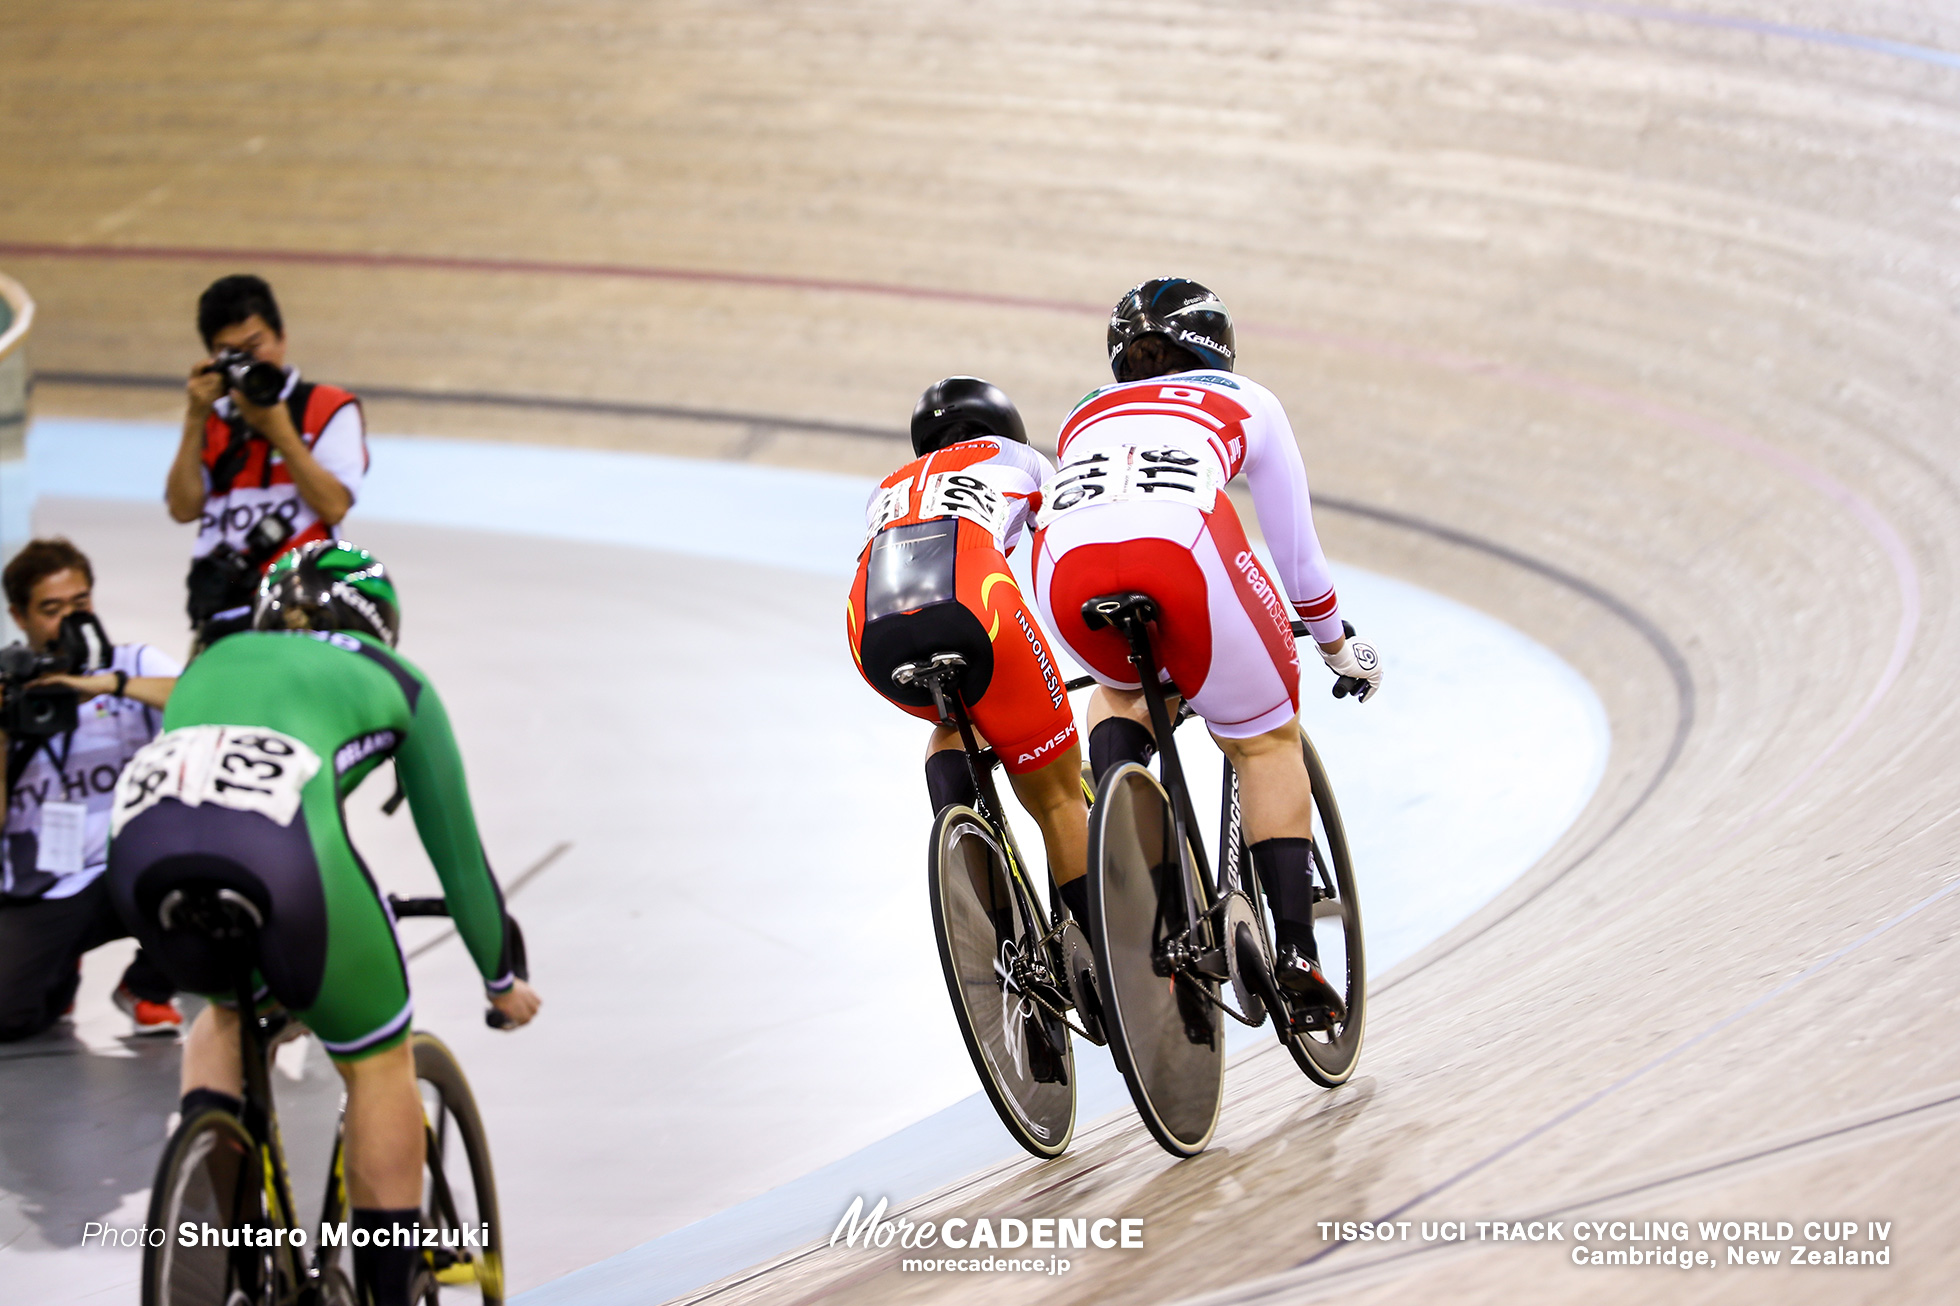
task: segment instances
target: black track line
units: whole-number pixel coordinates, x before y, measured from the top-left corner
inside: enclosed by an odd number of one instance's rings
[[[1642,791],[1612,825],[1557,872],[1484,925],[1411,968],[1400,970],[1372,993],[1385,992],[1423,972],[1512,918],[1593,856],[1647,804],[1679,760],[1696,718],[1696,691],[1687,660],[1659,624],[1625,600],[1590,580],[1500,543],[1412,515],[1332,496],[1315,496],[1316,506],[1404,528],[1497,558],[1567,588],[1602,607],[1639,634],[1669,671],[1677,697],[1676,724],[1669,748]]]

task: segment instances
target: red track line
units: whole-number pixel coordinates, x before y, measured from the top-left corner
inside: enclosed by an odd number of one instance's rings
[[[613,278],[730,285],[864,295],[1084,314],[1106,312],[1102,307],[1071,301],[850,280],[625,264],[564,262],[542,260],[341,251],[167,247],[0,242],[0,257],[78,260],[187,261],[381,268]]]

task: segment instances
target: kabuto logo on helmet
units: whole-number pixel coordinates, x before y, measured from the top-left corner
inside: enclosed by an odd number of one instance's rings
[[[1136,342],[1152,335],[1197,361],[1195,366],[1229,372],[1235,360],[1235,338],[1230,316],[1216,294],[1205,286],[1185,278],[1165,277],[1142,282],[1119,300],[1112,311],[1107,336],[1111,368],[1118,381],[1135,380],[1186,368],[1155,365],[1147,357],[1126,376],[1125,357]]]
[[[1179,343],[1196,345],[1217,352],[1229,361],[1233,356],[1233,351],[1230,346],[1213,340],[1209,337],[1193,331],[1182,331],[1178,337]]]

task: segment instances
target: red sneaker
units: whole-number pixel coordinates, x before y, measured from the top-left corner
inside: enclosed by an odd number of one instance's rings
[[[183,1017],[173,1000],[159,1003],[139,998],[126,987],[119,985],[112,997],[116,1006],[130,1016],[134,1024],[134,1034],[141,1036],[174,1034],[183,1026]]]

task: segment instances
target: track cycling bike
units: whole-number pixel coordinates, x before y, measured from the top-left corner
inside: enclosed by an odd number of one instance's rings
[[[1345,1016],[1314,1027],[1294,1017],[1274,978],[1272,937],[1257,875],[1250,874],[1235,772],[1225,765],[1218,875],[1208,861],[1174,738],[1175,727],[1193,714],[1181,701],[1173,717],[1148,630],[1157,610],[1148,594],[1128,593],[1091,598],[1081,610],[1089,629],[1113,628],[1127,639],[1147,704],[1160,759],[1161,781],[1140,764],[1124,763],[1100,777],[1090,815],[1088,904],[1102,1029],[1142,1120],[1159,1143],[1176,1156],[1194,1156],[1212,1140],[1222,1103],[1225,1016],[1254,1027],[1272,1014],[1277,1034],[1305,1075],[1327,1088],[1346,1082],[1358,1058],[1365,1021],[1365,972],[1361,920],[1344,828],[1324,767],[1304,730],[1300,736],[1315,807],[1313,917],[1322,971],[1345,1000]],[[1335,686],[1336,697],[1361,691],[1360,683],[1344,677]]]
[[[309,1231],[300,1223],[278,1126],[270,1075],[270,1054],[283,1039],[304,1031],[280,1010],[261,1011],[253,999],[257,934],[265,922],[257,903],[232,888],[194,880],[168,892],[157,907],[163,929],[194,931],[220,950],[230,963],[240,1028],[243,1086],[240,1111],[204,1107],[182,1120],[166,1145],[151,1193],[147,1229],[164,1231],[161,1244],[146,1246],[142,1274],[142,1306],[357,1306],[355,1287],[339,1241],[331,1246],[321,1231],[344,1228],[349,1215],[341,1138],[335,1138],[318,1225]],[[452,1052],[433,1035],[418,1030],[411,1035],[412,1055],[425,1115],[426,1170],[420,1223],[424,1248],[412,1299],[429,1306],[440,1300],[473,1300],[492,1306],[503,1302],[503,1235],[487,1139],[471,1089]],[[394,916],[448,916],[445,899],[389,897]],[[510,954],[516,975],[528,979],[521,932],[510,918]],[[197,1235],[194,1246],[179,1245],[178,1230],[187,1222]],[[486,1023],[503,1028],[503,1013],[490,1009]]]

